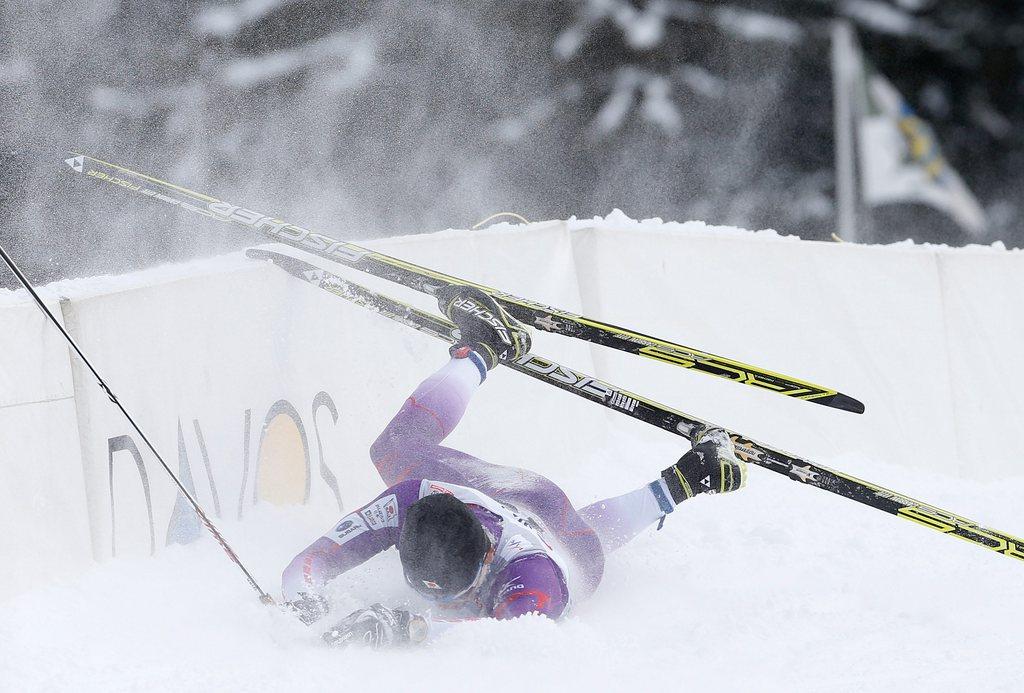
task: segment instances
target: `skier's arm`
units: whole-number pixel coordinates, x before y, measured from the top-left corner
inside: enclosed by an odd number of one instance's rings
[[[497,619],[511,619],[529,613],[537,613],[556,620],[564,614],[568,605],[568,592],[561,572],[555,563],[547,556],[540,554],[532,554],[512,561],[499,575],[495,581],[492,616]]]
[[[420,480],[416,479],[403,482],[390,487],[368,504],[344,517],[329,531],[296,556],[282,574],[282,592],[286,601],[296,606],[304,620],[312,623],[327,612],[326,602],[320,595],[325,584],[342,573],[361,564],[373,556],[397,544],[400,524],[400,513],[418,497]]]

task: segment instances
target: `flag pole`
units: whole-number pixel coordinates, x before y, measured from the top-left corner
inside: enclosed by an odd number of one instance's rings
[[[856,189],[854,151],[854,127],[852,105],[852,61],[854,57],[852,28],[847,20],[833,20],[831,32],[832,42],[833,107],[834,113],[837,225],[837,233],[845,241],[858,242],[855,211],[856,199]]]

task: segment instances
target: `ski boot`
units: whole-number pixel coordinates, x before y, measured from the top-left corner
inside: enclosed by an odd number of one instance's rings
[[[474,287],[455,285],[441,290],[437,294],[440,311],[459,327],[459,340],[451,349],[452,356],[465,357],[460,351],[471,350],[480,356],[487,371],[491,370],[502,360],[514,360],[530,351],[531,339],[526,327],[503,308],[487,293]]]

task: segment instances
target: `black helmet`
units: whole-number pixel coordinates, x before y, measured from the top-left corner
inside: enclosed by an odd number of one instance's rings
[[[398,544],[400,557],[407,582],[419,593],[434,600],[449,600],[459,596],[471,587],[480,573],[491,542],[482,525],[465,504],[449,494],[437,493],[422,498],[408,508]]]

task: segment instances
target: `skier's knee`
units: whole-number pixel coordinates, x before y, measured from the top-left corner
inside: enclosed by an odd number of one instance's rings
[[[389,425],[377,438],[370,446],[369,453],[371,461],[376,465],[380,464],[390,457],[394,455],[395,451],[401,449],[402,441],[393,426]]]
[[[386,443],[384,439],[384,434],[381,434],[371,445],[369,449],[369,455],[371,460],[375,465],[382,461],[386,454]]]

